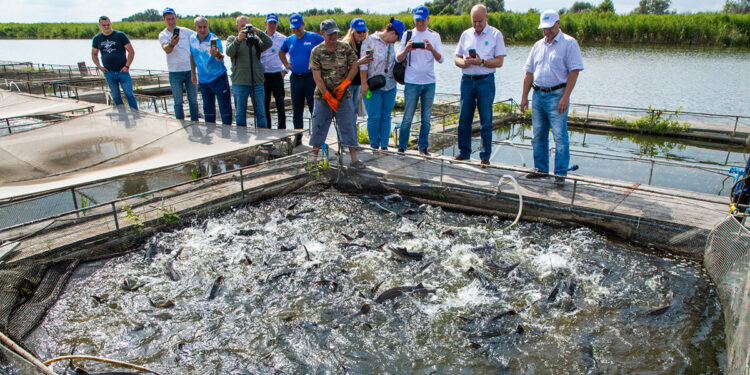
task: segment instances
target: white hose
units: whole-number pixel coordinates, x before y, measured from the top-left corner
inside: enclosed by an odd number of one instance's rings
[[[497,190],[496,195],[500,195],[500,189],[504,182],[503,182],[506,178],[512,181],[517,191],[518,195],[519,203],[518,212],[516,217],[514,221],[508,226],[504,229],[509,229],[518,223],[522,214],[523,206],[523,199],[520,186],[514,177],[510,175],[503,175],[499,181],[497,186]]]

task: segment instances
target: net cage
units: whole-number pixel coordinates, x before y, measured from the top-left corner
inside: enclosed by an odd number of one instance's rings
[[[750,319],[750,230],[733,216],[728,216],[725,220],[715,227],[709,236],[706,244],[704,256],[704,266],[716,286],[721,303],[725,321],[727,348],[727,361],[726,374],[750,374],[750,333],[749,329]]]

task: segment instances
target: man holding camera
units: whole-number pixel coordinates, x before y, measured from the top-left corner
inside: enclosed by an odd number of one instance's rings
[[[286,69],[291,70],[290,84],[291,98],[293,110],[293,124],[295,129],[303,129],[303,117],[305,101],[306,101],[311,115],[314,110],[314,92],[316,85],[310,67],[310,56],[313,48],[325,40],[321,35],[306,31],[305,32],[303,18],[300,14],[295,14],[290,17],[290,24],[293,34],[284,41],[279,51],[279,57]],[[297,145],[301,144],[301,135],[297,135],[295,143]],[[287,52],[291,60],[291,64],[287,59]]]
[[[525,111],[528,106],[528,92],[533,88],[532,126],[533,132],[532,145],[536,171],[526,175],[526,178],[544,178],[549,176],[549,134],[551,129],[555,143],[554,173],[556,185],[564,184],[570,160],[567,124],[570,96],[577,81],[579,73],[584,68],[580,48],[576,39],[560,31],[559,14],[551,9],[541,13],[539,27],[545,36],[534,44],[526,62],[521,104],[521,110]]]
[[[199,117],[197,94],[197,88],[192,79],[195,75],[195,68],[190,57],[190,50],[189,39],[195,32],[189,29],[176,27],[177,17],[174,9],[167,7],[162,13],[166,28],[159,33],[159,41],[166,54],[171,89],[173,96],[175,118],[182,120],[185,118],[183,106],[183,92],[186,92],[188,101],[191,121],[198,121]]]
[[[277,27],[279,22],[278,16],[274,13],[269,13],[266,17],[265,23],[266,27],[265,34],[269,36],[273,43],[272,46],[261,54],[261,63],[264,69],[265,111],[266,119],[269,129],[271,126],[271,118],[270,111],[271,95],[275,100],[278,119],[278,129],[286,129],[286,119],[284,97],[285,99],[284,78],[287,72],[281,61],[278,53],[286,37],[277,31]]]
[[[232,121],[230,89],[224,61],[223,47],[219,38],[209,31],[208,21],[205,17],[199,16],[194,19],[194,24],[196,33],[190,37],[190,44],[191,58],[197,71],[197,79],[193,77],[193,84],[201,83],[199,87],[203,101],[203,109],[206,123],[216,123],[216,101],[218,101],[221,118],[224,125],[231,125]]]
[[[137,110],[137,103],[134,95],[131,76],[129,75],[130,66],[134,58],[134,50],[128,38],[124,33],[112,29],[111,21],[106,15],[99,18],[99,27],[101,32],[94,37],[92,41],[92,60],[99,70],[103,72],[107,83],[111,91],[113,100],[115,105],[120,105],[124,104],[120,91],[121,86],[130,107]],[[102,55],[101,63],[100,64],[99,56],[100,51]]]
[[[272,42],[269,36],[259,30],[249,23],[248,17],[242,15],[237,17],[236,22],[238,36],[230,36],[227,40],[227,54],[230,58],[232,63],[232,89],[234,96],[236,112],[236,120],[237,126],[247,126],[246,119],[248,95],[251,97],[255,118],[256,128],[268,128],[265,108],[264,71],[261,61],[261,53],[272,47]]]
[[[459,153],[454,159],[461,161],[470,159],[471,149],[472,126],[475,108],[479,110],[481,142],[480,159],[482,168],[489,166],[492,146],[492,135],[493,127],[492,116],[495,91],[495,82],[494,75],[496,68],[502,67],[504,58],[507,54],[502,33],[497,29],[487,24],[488,15],[487,8],[482,4],[477,4],[471,8],[472,27],[463,32],[455,52],[455,65],[462,69],[463,74],[460,87],[461,99],[458,132],[458,139]]]
[[[418,148],[420,155],[428,156],[429,134],[431,126],[430,120],[435,93],[436,80],[434,69],[434,62],[443,63],[441,38],[439,34],[427,28],[429,21],[429,9],[423,5],[415,8],[414,13],[415,30],[409,32],[412,37],[408,40],[402,37],[401,44],[402,51],[396,56],[398,62],[408,59],[405,72],[404,103],[404,114],[400,129],[398,151],[403,153],[408,145],[412,120],[418,103],[421,99],[421,118]]]

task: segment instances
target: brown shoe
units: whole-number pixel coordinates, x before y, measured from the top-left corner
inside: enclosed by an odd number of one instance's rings
[[[489,160],[487,159],[482,159],[480,163],[481,167],[483,168],[487,168],[490,164]]]
[[[459,156],[455,156],[454,160],[459,161],[466,161],[471,159],[466,157],[465,157],[458,155]]]

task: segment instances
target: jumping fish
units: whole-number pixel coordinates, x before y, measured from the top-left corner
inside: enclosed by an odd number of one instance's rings
[[[371,308],[371,307],[368,303],[364,303],[361,307],[356,313],[351,316],[351,318],[354,318],[358,316],[367,314],[370,312]]]
[[[521,262],[517,262],[512,264],[506,265],[499,265],[491,260],[484,260],[484,266],[491,271],[504,273],[507,275],[517,267]]]
[[[268,276],[266,281],[275,280],[282,277],[286,276],[290,276],[298,270],[300,269],[296,268],[287,268],[289,269],[284,269]]]
[[[284,216],[287,220],[292,221],[298,219],[303,218],[305,214],[314,212],[314,209],[306,209],[308,210],[303,210],[293,214],[292,213],[288,213]]]
[[[668,311],[670,309],[671,305],[668,305],[666,306],[654,309],[651,310],[646,313],[646,315],[651,316],[658,316],[662,315]]]
[[[436,290],[434,289],[425,288],[421,282],[417,286],[405,286],[395,287],[387,290],[382,293],[375,299],[375,303],[380,304],[391,299],[394,299],[403,295],[407,293],[435,293]]]
[[[144,285],[145,284],[141,282],[134,279],[128,278],[126,278],[121,285],[122,289],[125,291],[134,291],[138,289]]]
[[[279,249],[279,251],[284,252],[289,252],[294,250],[298,246],[294,245],[281,245]]]
[[[156,303],[150,298],[148,298],[150,305],[156,308],[171,308],[175,306],[174,302],[171,300],[169,300],[163,303]]]
[[[107,302],[107,298],[105,296],[101,296],[91,295],[91,298],[96,302],[100,304],[106,303]]]
[[[173,267],[172,261],[168,261],[165,266],[168,277],[173,281],[178,281],[182,278],[181,277],[176,271]]]
[[[292,210],[297,206],[298,202],[296,202],[292,204],[286,208],[287,211],[291,211]]]
[[[562,284],[558,281],[554,288],[553,289],[550,293],[547,298],[547,302],[550,303],[554,302],[555,301],[560,289],[561,285]]]
[[[306,259],[307,261],[311,261],[311,258],[308,250],[306,246],[304,245],[302,245],[304,250],[305,250]]]
[[[155,253],[156,253],[157,249],[156,240],[153,240],[149,242],[146,253],[144,257],[147,266],[150,266],[152,262],[152,258]]]
[[[347,242],[351,242],[355,239],[354,238],[344,233],[340,234],[345,238]]]
[[[386,280],[384,279],[371,288],[371,293],[374,295],[383,283]]]
[[[223,276],[218,276],[213,283],[209,291],[207,296],[207,300],[211,300],[214,299],[223,281]]]
[[[173,258],[174,259],[176,260],[182,255],[184,248],[181,247],[176,253]]]
[[[390,251],[395,255],[401,258],[411,260],[422,260],[424,253],[408,252],[405,247],[396,247],[388,245],[385,245],[384,248]]]
[[[416,274],[419,274],[429,267],[434,261],[429,261],[418,270]]]
[[[485,289],[488,289],[495,292],[498,292],[497,288],[494,287],[485,276],[476,270],[472,267],[469,267],[469,269],[467,269],[467,273],[472,276],[479,280],[482,285]]]

